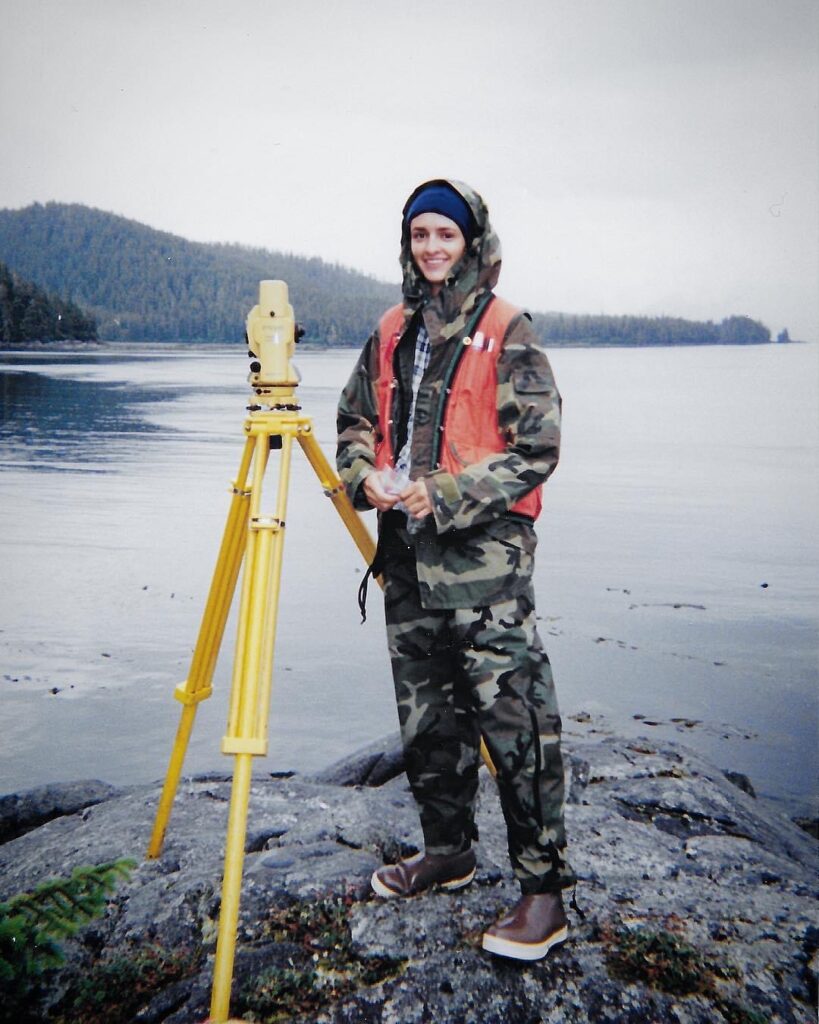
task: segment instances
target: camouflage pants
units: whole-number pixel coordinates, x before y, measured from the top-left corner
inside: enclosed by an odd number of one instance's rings
[[[564,778],[560,744],[561,725],[550,664],[536,630],[532,587],[513,599],[485,607],[431,611],[421,607],[414,561],[400,561],[385,570],[385,604],[388,640],[408,778],[419,809],[427,853],[446,854],[467,850],[476,834],[474,819],[482,735],[495,765],[512,866],[524,894],[553,891],[573,885],[575,878],[565,856]]]

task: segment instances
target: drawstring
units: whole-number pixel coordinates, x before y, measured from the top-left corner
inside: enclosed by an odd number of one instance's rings
[[[575,882],[573,887],[572,894],[570,901],[570,906],[577,914],[581,920],[585,920],[586,914],[579,906],[576,900],[577,883]]]
[[[380,515],[378,539],[372,562],[368,568],[358,590],[358,602],[362,625],[366,620],[366,604],[368,588],[370,579],[382,576],[387,565],[392,565],[415,559],[415,550],[413,545],[409,544],[400,536],[399,529],[407,523],[405,513],[392,509]]]
[[[382,528],[379,532],[377,544],[372,563],[368,567],[359,587],[358,592],[358,604],[361,615],[361,624],[366,623],[366,604],[368,588],[370,578],[379,576],[382,574],[384,566],[384,555],[383,544],[385,532]]]
[[[366,604],[369,579],[374,573],[373,567],[375,563],[374,561],[367,569],[358,590],[358,604],[361,615],[361,624],[366,623]]]

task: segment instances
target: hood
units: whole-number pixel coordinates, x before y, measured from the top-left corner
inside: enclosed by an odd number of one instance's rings
[[[450,179],[433,179],[419,185],[409,196],[402,212],[402,229],[400,262],[402,267],[404,304],[407,315],[411,315],[423,304],[435,305],[443,321],[455,329],[444,331],[448,335],[456,332],[474,308],[481,295],[493,289],[498,281],[501,265],[501,242],[490,224],[487,207],[479,194],[465,183]],[[414,263],[411,253],[408,227],[404,222],[405,212],[420,191],[433,183],[446,185],[458,192],[470,208],[476,225],[475,235],[437,296],[433,298],[428,283]]]

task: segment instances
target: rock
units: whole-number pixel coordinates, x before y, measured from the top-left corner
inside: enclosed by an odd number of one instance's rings
[[[0,796],[0,843],[6,842],[53,819],[66,815],[72,815],[121,793],[116,787],[98,780],[85,780],[76,782],[47,784],[21,793]]]
[[[815,839],[819,839],[819,817],[797,817],[792,819],[796,825]]]
[[[674,1021],[695,1024],[806,1021],[816,991],[816,842],[784,817],[736,787],[714,766],[680,745],[606,737],[566,744],[570,794],[567,812],[571,859],[580,878],[576,901],[585,916],[572,913],[570,940],[541,963],[519,964],[493,958],[480,949],[481,933],[518,895],[508,864],[505,830],[493,778],[483,769],[480,784],[478,868],[474,884],[456,893],[431,892],[407,901],[378,901],[368,890],[373,867],[421,848],[422,838],[406,777],[386,767],[397,745],[393,736],[311,778],[253,778],[231,1007],[234,1017],[261,1020],[277,1015],[305,1024],[454,1022],[612,1022]],[[72,1000],[79,976],[92,977],[116,956],[138,960],[166,950],[149,992],[122,995],[137,1000],[117,1017],[161,1024],[195,1024],[207,1018],[231,781],[216,776],[185,780],[179,791],[161,858],[142,860],[157,805],[158,786],[116,791],[83,814],[62,815],[0,847],[0,899],[81,865],[130,855],[141,859],[131,881],[118,889],[105,915],[64,943],[68,961],[50,980],[42,999],[44,1020],[62,997],[60,1012],[81,1016]],[[635,955],[634,949],[653,936],[667,961]],[[390,781],[371,785],[382,770]]]
[[[746,793],[753,797],[757,797],[752,783],[748,776],[742,773],[724,769],[723,774],[730,782]]]
[[[403,773],[403,754],[399,732],[395,732],[348,757],[336,762],[311,777],[317,781],[344,786],[379,786]]]

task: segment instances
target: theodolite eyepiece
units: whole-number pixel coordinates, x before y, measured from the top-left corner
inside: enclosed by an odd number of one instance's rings
[[[304,332],[295,322],[293,309],[289,302],[288,287],[284,281],[274,280],[262,280],[259,287],[259,303],[251,309],[246,322],[246,335],[251,362],[248,380],[256,396],[273,404],[280,404],[281,399],[291,397],[300,380],[300,375],[291,362],[296,342]]]

